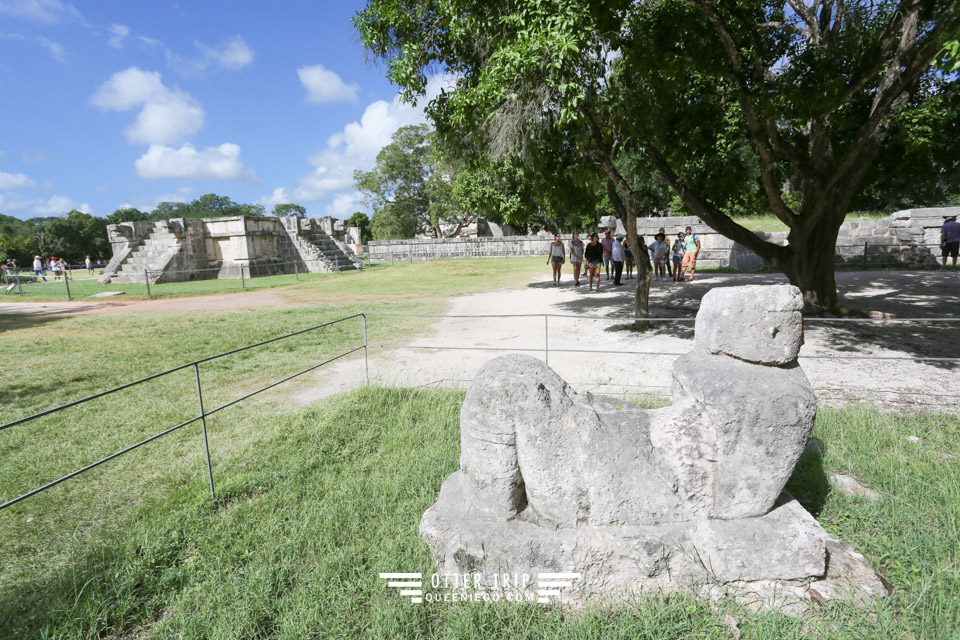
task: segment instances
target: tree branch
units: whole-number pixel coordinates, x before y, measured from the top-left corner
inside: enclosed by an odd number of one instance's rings
[[[924,37],[924,42],[918,46],[919,20],[920,7],[918,2],[914,3],[910,13],[902,17],[904,27],[895,56],[884,75],[875,93],[868,119],[857,132],[843,157],[837,166],[824,192],[828,192],[844,181],[853,188],[850,178],[857,173],[856,167],[874,151],[871,147],[878,145],[886,135],[886,128],[881,126],[905,101],[906,92],[926,71],[942,45],[952,21],[957,21],[959,1],[955,0],[937,15],[937,24]]]
[[[761,179],[768,202],[774,214],[790,228],[797,224],[798,217],[783,200],[780,189],[776,160],[767,130],[769,126],[776,128],[776,123],[770,119],[761,117],[758,106],[751,93],[751,88],[745,79],[746,71],[745,63],[733,38],[716,9],[708,0],[687,0],[688,4],[704,13],[713,27],[733,68],[733,74],[725,74],[735,90],[742,108],[751,139],[756,149],[760,161]],[[794,158],[797,170],[802,170],[798,154],[793,152],[786,155]],[[786,144],[777,134],[776,139],[780,146],[786,148]],[[758,83],[764,82],[762,72]]]
[[[675,173],[663,153],[646,138],[643,143],[653,163],[665,180],[680,197],[686,206],[716,231],[750,249],[762,257],[776,263],[787,260],[790,250],[786,247],[763,240],[753,232],[735,222],[725,214],[692,191],[682,178]]]

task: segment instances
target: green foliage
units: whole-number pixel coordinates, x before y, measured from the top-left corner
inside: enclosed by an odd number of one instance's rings
[[[106,230],[107,220],[75,210],[58,217],[42,217],[23,220],[0,215],[0,260],[14,258],[21,269],[29,269],[34,255],[38,254],[46,258],[55,255],[73,263],[82,263],[87,254],[95,259],[109,257],[110,249]]]
[[[435,237],[456,236],[463,227],[476,219],[477,211],[469,207],[471,199],[455,196],[456,186],[463,172],[462,164],[442,151],[436,143],[435,135],[426,124],[401,127],[392,137],[392,141],[378,153],[376,166],[370,171],[357,171],[354,176],[356,188],[364,194],[365,203],[373,211],[372,232],[374,237],[381,240],[412,237],[418,233],[426,233]]]
[[[135,208],[120,208],[107,216],[106,220],[108,224],[116,224],[124,222],[147,221],[151,219],[151,214],[139,210]]]
[[[273,215],[278,217],[291,216],[295,215],[298,216],[306,216],[307,214],[306,209],[302,205],[290,203],[281,203],[275,205],[273,209]]]
[[[371,221],[365,212],[355,212],[345,223],[345,227],[355,227],[360,229],[361,239],[361,243],[365,244],[372,240],[373,236],[371,228]]]

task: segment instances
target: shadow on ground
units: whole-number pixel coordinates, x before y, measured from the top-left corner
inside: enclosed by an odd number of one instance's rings
[[[960,272],[912,271],[864,271],[860,272],[838,272],[836,276],[841,297],[848,306],[859,310],[887,314],[899,319],[918,318],[944,318],[960,316]],[[832,322],[811,318],[805,327],[808,337],[815,337],[838,355],[869,355],[879,349],[899,351],[914,357],[957,357],[960,353],[960,323],[913,322],[909,323],[855,322]],[[758,284],[787,284],[786,276],[774,273],[748,274],[727,274],[709,273],[698,277],[692,282],[655,281],[651,283],[650,310],[651,317],[690,318],[695,316],[703,296],[710,288]],[[602,298],[581,285],[574,300],[556,303],[559,312],[577,315],[601,315],[624,318],[624,323],[607,327],[608,331],[638,330],[633,325],[633,315],[636,279],[624,281],[624,286],[615,287],[611,281],[601,280]],[[646,332],[651,336],[666,335],[689,339],[693,337],[693,322],[655,322]],[[947,370],[960,369],[960,363],[931,361],[930,365]],[[528,285],[532,287],[551,287],[551,282]],[[562,286],[571,287],[569,280]]]

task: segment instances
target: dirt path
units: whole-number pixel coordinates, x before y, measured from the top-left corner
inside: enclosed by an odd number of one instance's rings
[[[168,311],[225,311],[237,309],[286,306],[292,305],[289,300],[275,290],[256,290],[239,293],[230,293],[201,296],[163,298],[144,300],[131,300],[115,299],[99,302],[32,302],[0,303],[0,315],[20,315],[48,317],[53,316],[63,317],[77,315],[90,315]]]
[[[562,314],[576,317],[549,318],[549,364],[577,388],[622,396],[646,393],[668,394],[673,354],[689,352],[693,345],[693,322],[659,322],[654,329],[640,334],[629,329],[635,280],[620,288],[607,286],[599,293],[588,293],[585,286],[574,288],[569,281],[555,289],[546,276],[522,288],[454,298],[449,315],[508,314]],[[823,400],[839,404],[858,399],[880,402],[885,406],[960,409],[957,363],[886,360],[809,359],[824,355],[899,357],[960,356],[960,324],[827,323],[808,321],[800,363]],[[370,348],[371,381],[402,386],[436,385],[465,387],[481,365],[500,352],[464,349],[468,347],[528,349],[533,357],[544,358],[544,318],[446,318],[436,321],[427,333],[410,342],[408,349]],[[839,286],[849,304],[906,318],[960,316],[960,278],[955,274],[912,272],[838,273]],[[693,318],[702,296],[710,287],[786,282],[783,276],[768,274],[710,275],[687,285],[655,281],[651,298],[652,316]],[[344,362],[318,373],[309,389],[298,393],[297,400],[304,404],[363,382],[363,360]],[[588,353],[562,353],[558,349],[582,349]],[[430,349],[439,346],[462,348],[458,350]],[[379,344],[378,336],[371,334],[370,344]]]

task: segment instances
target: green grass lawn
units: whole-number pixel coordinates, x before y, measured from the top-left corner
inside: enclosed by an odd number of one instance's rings
[[[332,274],[285,274],[280,275],[241,279],[216,279],[157,284],[150,285],[150,297],[156,298],[174,296],[201,295],[215,293],[233,292],[295,284],[299,282],[308,282],[328,277]],[[94,276],[80,275],[76,276],[69,281],[70,297],[75,300],[84,300],[97,293],[123,291],[125,298],[147,298],[147,288],[144,283],[118,284],[99,284]],[[67,284],[63,280],[55,281],[48,274],[48,282],[33,282],[21,284],[23,296],[18,289],[14,289],[3,297],[4,302],[27,301],[67,301]],[[7,279],[8,283],[12,284],[13,280]]]
[[[324,292],[337,289],[361,289],[365,292],[393,293],[399,283],[407,293],[434,295],[453,295],[475,291],[476,287],[505,286],[513,283],[515,277],[525,279],[532,273],[539,271],[550,273],[541,257],[525,257],[481,260],[455,259],[431,262],[399,263],[377,263],[361,271],[313,274],[288,274],[242,279],[203,280],[150,285],[150,296],[154,298],[232,293],[255,289],[272,288],[296,289],[308,296],[316,285]],[[109,291],[123,291],[125,298],[147,298],[147,287],[144,283],[100,285],[93,276],[78,275],[68,283],[74,300],[84,300],[93,294]],[[2,297],[3,302],[36,301],[67,301],[66,283],[62,280],[54,281],[49,275],[47,283],[30,283],[22,285],[23,296],[17,288]]]
[[[95,485],[83,493],[59,489],[0,515],[4,542],[0,605],[0,636],[62,638],[674,638],[954,638],[960,621],[960,467],[946,455],[959,454],[960,424],[955,417],[894,415],[863,408],[821,411],[814,433],[826,443],[827,455],[806,454],[789,486],[831,531],[856,546],[895,587],[891,598],[867,610],[840,603],[794,618],[772,613],[751,613],[729,601],[710,606],[683,596],[651,597],[618,609],[577,612],[536,605],[409,604],[375,578],[381,571],[432,571],[431,555],[416,534],[421,513],[432,504],[441,481],[458,466],[458,415],[462,391],[362,388],[299,411],[235,415],[212,428],[220,502],[214,509],[209,502],[196,428],[72,486]],[[883,495],[875,504],[828,491],[824,472],[852,472]]]
[[[778,218],[772,214],[757,214],[759,215],[737,217],[733,219],[741,225],[752,231],[759,232],[769,232],[788,231],[787,226]],[[863,218],[871,220],[876,220],[888,217],[890,213],[878,211],[852,211],[847,214],[846,221],[854,221]]]

